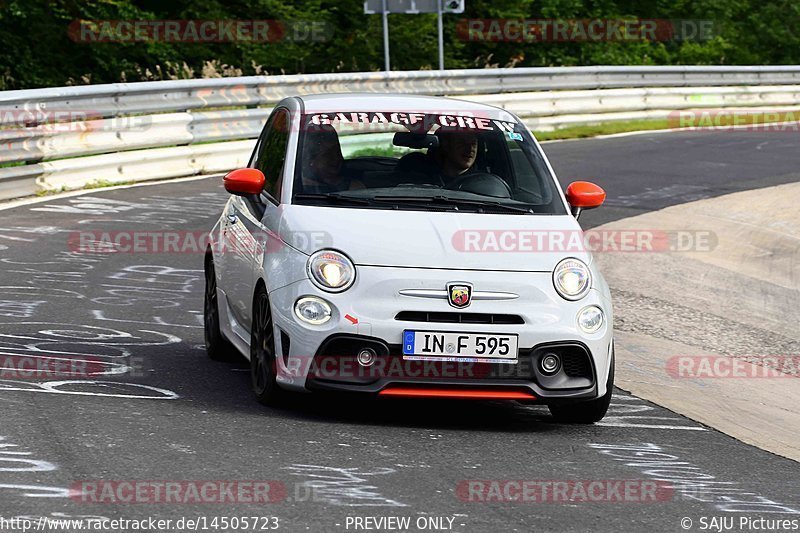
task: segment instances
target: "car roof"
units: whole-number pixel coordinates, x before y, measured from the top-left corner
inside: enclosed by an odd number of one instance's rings
[[[374,93],[338,93],[336,94],[306,95],[296,97],[302,100],[306,113],[357,112],[411,112],[431,114],[459,114],[484,116],[490,118],[508,121],[517,121],[513,115],[501,108],[459,99],[420,95]]]

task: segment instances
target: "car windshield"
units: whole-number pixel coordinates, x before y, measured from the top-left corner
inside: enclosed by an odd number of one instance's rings
[[[310,113],[303,116],[292,202],[296,204],[383,209],[459,211],[520,214],[567,214],[545,161],[526,128],[517,121],[478,116],[391,112]]]

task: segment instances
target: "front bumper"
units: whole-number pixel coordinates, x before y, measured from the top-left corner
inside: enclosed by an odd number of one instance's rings
[[[399,385],[497,388],[523,390],[542,401],[596,398],[604,394],[610,361],[613,316],[611,305],[601,290],[593,290],[580,302],[568,302],[553,290],[550,273],[537,273],[370,267],[360,266],[355,284],[345,293],[330,294],[320,290],[306,279],[270,292],[276,331],[278,381],[283,387],[303,391],[326,390],[374,393],[386,392]],[[411,361],[403,359],[401,342],[404,330],[451,331],[518,335],[519,357],[516,364],[436,361]],[[454,280],[472,283],[475,291],[518,295],[515,299],[475,300],[468,308],[456,310],[443,298],[406,296],[407,289],[441,289]],[[312,326],[297,320],[293,311],[295,300],[309,294],[329,301],[333,309],[331,320],[322,326]],[[577,327],[577,313],[587,305],[599,305],[605,313],[605,324],[597,333],[586,334]],[[554,350],[563,357],[562,369],[554,376],[545,376],[537,364],[543,353]],[[362,347],[371,347],[378,356],[374,364],[368,367],[359,366],[355,356]]]

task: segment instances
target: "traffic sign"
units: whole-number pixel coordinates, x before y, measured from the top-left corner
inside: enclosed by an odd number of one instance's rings
[[[439,60],[439,69],[444,71],[444,50],[442,14],[447,13],[459,14],[464,12],[465,0],[364,0],[364,14],[381,14],[383,21],[384,58],[386,71],[390,71],[388,24],[388,13],[405,14],[436,13],[437,17]]]
[[[439,13],[439,5],[441,2],[441,12],[459,14],[464,12],[465,0],[386,0],[386,7],[387,13],[406,14],[435,13]],[[383,14],[383,0],[366,0],[364,3],[364,14]]]
[[[438,8],[439,0],[385,0],[386,9],[387,13],[406,14],[433,13],[438,13]],[[383,10],[384,0],[366,0],[364,3],[364,14],[382,14]]]

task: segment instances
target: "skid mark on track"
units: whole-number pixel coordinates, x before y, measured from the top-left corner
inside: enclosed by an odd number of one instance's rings
[[[646,404],[641,398],[633,396],[614,395],[606,417],[594,425],[608,427],[673,430],[707,431],[707,429],[691,420],[678,415],[670,416],[657,415],[653,413],[657,408]]]
[[[58,470],[58,466],[48,461],[32,458],[33,452],[20,450],[18,445],[11,442],[4,436],[0,436],[0,490],[21,492],[23,496],[34,498],[60,498],[69,496],[69,489],[42,485],[13,483],[5,478],[9,475],[31,473],[39,474]]]
[[[404,507],[408,505],[381,495],[377,486],[370,484],[372,476],[385,476],[397,471],[391,468],[382,468],[371,471],[365,471],[358,468],[345,468],[317,465],[293,464],[283,469],[290,471],[291,475],[310,479],[296,483],[293,500],[297,502],[310,501],[350,507]]]
[[[664,447],[647,442],[613,444],[589,443],[589,447],[616,461],[622,462],[625,466],[635,468],[650,479],[669,483],[685,501],[697,501],[711,504],[719,511],[725,512],[776,513],[800,514],[800,510],[788,506],[742,488],[740,483],[720,480],[688,461],[666,451]]]

